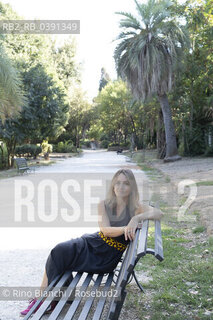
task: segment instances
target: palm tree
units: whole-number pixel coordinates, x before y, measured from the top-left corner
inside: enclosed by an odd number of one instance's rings
[[[10,118],[16,115],[23,105],[25,105],[27,101],[24,95],[22,87],[22,83],[17,71],[7,56],[4,50],[2,45],[0,43],[0,119],[4,121],[6,118]]]
[[[140,4],[135,0],[138,17],[132,15],[131,13],[117,12],[117,14],[121,14],[124,18],[120,20],[120,27],[122,31],[116,40],[120,40],[115,49],[114,55],[117,71],[119,76],[127,81],[135,98],[144,101],[154,95],[156,95],[160,103],[163,115],[166,139],[166,154],[164,162],[182,159],[178,154],[175,130],[172,118],[171,109],[168,100],[167,94],[172,88],[174,81],[174,73],[179,64],[181,52],[188,44],[188,38],[185,30],[171,14],[171,2],[167,0],[157,1],[159,0],[150,0],[145,4]]]

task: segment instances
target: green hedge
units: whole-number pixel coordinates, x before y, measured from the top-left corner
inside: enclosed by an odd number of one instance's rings
[[[109,146],[110,147],[119,146],[119,143],[109,143],[108,147]]]
[[[209,156],[213,156],[213,145],[212,147],[208,146],[208,148],[207,146],[204,154],[204,156],[208,157]]]
[[[126,141],[128,142],[121,142],[120,145],[122,147],[130,147],[131,145],[130,141]]]
[[[124,147],[130,147],[131,144],[130,141],[127,140],[127,142],[115,143],[110,143],[109,142],[108,147],[117,147],[115,146]]]
[[[25,144],[27,145],[17,146],[15,149],[15,155],[18,157],[25,157],[29,158],[32,157],[36,158],[42,151],[42,150],[41,146],[39,146],[32,144]]]

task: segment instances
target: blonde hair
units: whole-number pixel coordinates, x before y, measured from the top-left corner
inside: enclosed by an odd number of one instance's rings
[[[139,208],[139,194],[137,185],[134,174],[133,173],[130,169],[119,169],[114,175],[111,181],[111,182],[105,201],[106,205],[110,208],[111,212],[113,211],[117,204],[117,199],[114,191],[114,187],[117,181],[118,176],[122,173],[125,175],[127,179],[130,184],[130,192],[128,200],[128,205],[130,216],[134,216],[135,214],[135,210]]]

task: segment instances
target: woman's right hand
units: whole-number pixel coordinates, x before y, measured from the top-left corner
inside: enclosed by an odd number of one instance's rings
[[[132,218],[128,224],[128,225],[124,227],[124,230],[125,240],[129,240],[128,239],[132,241],[133,239],[134,241],[135,233],[135,232],[137,228],[138,222],[136,218],[135,220],[133,216]]]

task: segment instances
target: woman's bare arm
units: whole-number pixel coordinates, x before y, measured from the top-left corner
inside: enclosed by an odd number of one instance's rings
[[[116,227],[112,227],[111,228],[109,219],[105,210],[104,201],[101,201],[98,205],[98,221],[100,229],[104,235],[105,236],[112,237],[116,237],[120,235],[125,234],[125,238],[127,239],[127,235],[130,239],[133,239],[134,232],[132,232],[131,238],[128,234],[128,229],[136,229],[137,224],[142,221],[147,219],[154,220],[159,220],[163,217],[163,213],[160,209],[154,208],[151,206],[141,204],[140,208],[136,210],[135,215],[131,219],[128,225],[126,226]]]
[[[124,231],[126,241],[129,237],[130,240],[133,240],[135,236],[135,232],[137,228],[138,224],[144,220],[150,219],[153,220],[159,220],[162,218],[163,214],[163,212],[159,209],[151,207],[153,206],[149,206],[142,204],[140,204],[140,206],[137,210],[136,208],[135,214],[131,219]]]
[[[152,220],[160,220],[163,216],[164,215],[162,211],[160,209],[152,207],[153,206],[144,205],[146,204],[141,204],[140,208],[136,210],[134,218],[137,222],[143,222],[141,221],[149,219]]]
[[[101,201],[98,205],[98,221],[100,229],[104,235],[104,236],[111,237],[116,237],[122,235],[124,232],[124,227],[126,226],[116,227],[112,227],[111,228],[109,219],[105,210],[104,201]]]

